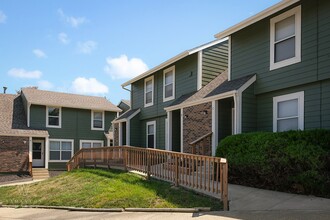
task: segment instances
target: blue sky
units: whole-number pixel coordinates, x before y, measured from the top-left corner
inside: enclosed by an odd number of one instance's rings
[[[187,49],[195,47],[213,40],[215,34],[245,19],[280,1],[278,0],[233,0],[229,1],[219,0],[86,0],[42,0],[1,0],[0,9],[0,91],[4,85],[8,87],[7,93],[15,93],[23,86],[37,86],[41,89],[90,95],[105,96],[116,105],[122,99],[129,99],[129,93],[122,89],[120,85],[135,76],[153,67]]]

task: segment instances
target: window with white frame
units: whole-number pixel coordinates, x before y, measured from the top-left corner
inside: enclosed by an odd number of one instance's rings
[[[270,70],[279,68],[296,63],[301,62],[301,6],[298,6],[282,14],[275,17],[270,20]]]
[[[304,130],[304,91],[280,96],[278,96],[273,98],[273,132],[279,132],[291,130]]]
[[[50,148],[50,156],[49,160],[52,161],[57,161],[61,162],[62,161],[66,161],[70,160],[73,155],[73,145],[74,141],[73,140],[57,139],[51,139],[49,140]]]
[[[104,146],[104,142],[99,140],[80,140],[80,148],[93,148],[102,147]]]
[[[146,138],[147,148],[155,148],[156,138],[156,121],[149,121],[151,122],[147,122],[146,130],[147,136]]]
[[[104,112],[102,111],[92,111],[92,123],[91,121],[92,126],[92,130],[104,130]]]
[[[154,84],[154,77],[152,76],[150,77],[145,79],[144,82],[144,105],[145,107],[152,106],[153,104],[153,98],[154,100],[153,96]]]
[[[163,102],[171,100],[175,98],[175,66],[173,66],[169,68],[164,70],[163,75]]]
[[[46,126],[49,127],[60,128],[61,126],[61,108],[59,107],[53,107],[47,106],[46,111]]]

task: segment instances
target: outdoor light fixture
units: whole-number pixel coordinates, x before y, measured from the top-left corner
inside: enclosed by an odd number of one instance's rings
[[[208,114],[207,110],[205,110],[200,113],[204,115]]]

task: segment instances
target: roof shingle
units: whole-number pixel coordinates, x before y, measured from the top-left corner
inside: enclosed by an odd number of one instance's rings
[[[41,90],[34,88],[23,88],[22,91],[23,94],[29,103],[39,105],[63,107],[95,110],[108,111],[121,112],[121,109],[116,106],[106,99],[106,98],[94,96],[90,96],[74,94],[66,93],[56,92]]]
[[[21,97],[18,95],[4,94],[0,94],[0,124],[1,122],[0,131],[0,135],[5,136],[29,136],[44,137],[48,136],[48,131],[44,130],[38,130],[27,127],[26,118],[23,103]]]

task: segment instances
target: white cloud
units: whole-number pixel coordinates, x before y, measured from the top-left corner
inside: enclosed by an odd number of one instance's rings
[[[38,49],[34,49],[33,52],[34,53],[36,57],[41,58],[46,58],[47,56],[42,50]]]
[[[88,21],[85,17],[77,17],[69,16],[64,13],[62,9],[58,9],[58,11],[57,11],[62,20],[70,25],[75,28],[76,28],[85,23]]]
[[[13,76],[11,77],[21,78],[38,79],[42,76],[42,72],[38,70],[30,71],[28,71],[22,68],[13,68],[8,71],[8,75]]]
[[[6,23],[7,16],[1,11],[0,12],[0,23]]]
[[[112,78],[113,79],[120,79],[131,78],[136,76],[148,70],[148,66],[141,59],[137,58],[133,58],[129,59],[126,55],[121,55],[121,56],[117,58],[113,58],[109,57],[106,60],[107,64],[104,69],[106,73],[108,73]]]
[[[78,77],[72,83],[70,90],[74,92],[74,93],[85,94],[105,94],[109,91],[107,86],[98,81],[94,78],[90,78]]]
[[[97,48],[97,42],[93,41],[88,41],[84,42],[78,42],[77,44],[78,52],[85,54],[90,54],[91,52]]]
[[[70,42],[70,40],[67,34],[62,32],[63,33],[59,33],[58,36],[59,41],[64,44],[69,44]]]
[[[37,84],[39,89],[45,90],[49,90],[55,87],[54,86],[51,82],[50,82],[46,80],[40,80],[42,81],[38,81]]]

